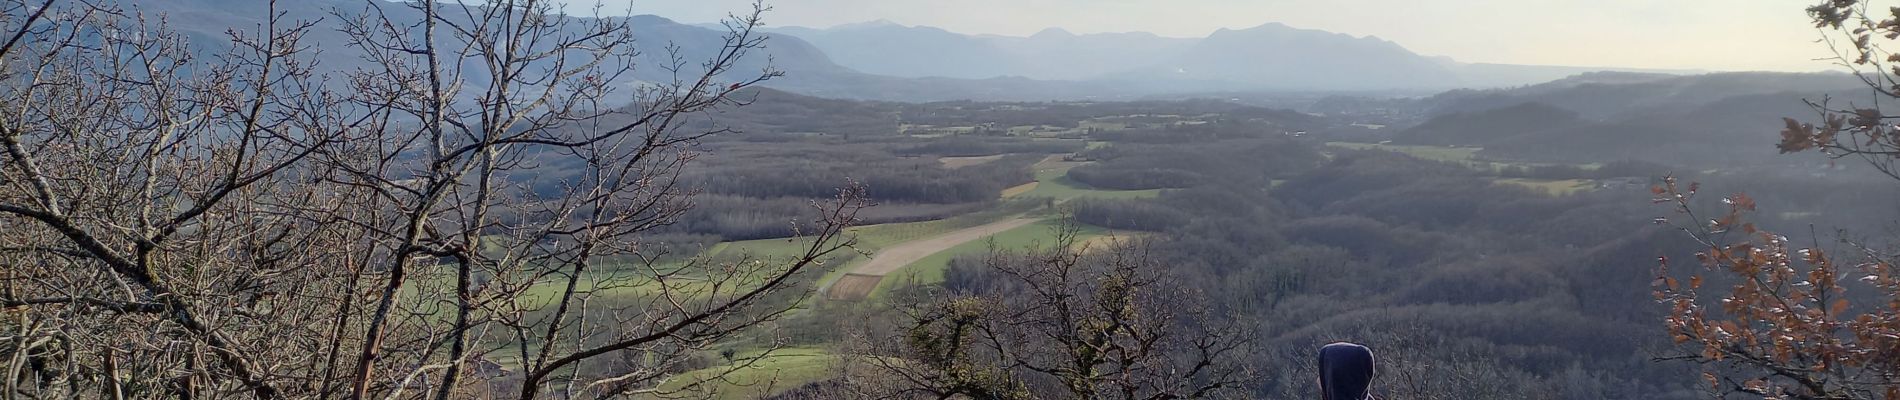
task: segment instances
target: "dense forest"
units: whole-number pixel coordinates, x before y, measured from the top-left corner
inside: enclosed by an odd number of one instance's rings
[[[1699,183],[1707,190],[1748,194],[1761,205],[1755,223],[1805,241],[1835,241],[1839,232],[1879,236],[1900,213],[1886,201],[1900,192],[1876,182],[1863,167],[1747,174],[1716,170],[1738,158],[1773,152],[1773,141],[1730,140],[1721,148],[1753,148],[1718,158],[1667,155],[1669,143],[1704,143],[1699,130],[1667,130],[1643,138],[1578,131],[1542,134],[1540,130],[1591,125],[1584,113],[1537,103],[1519,103],[1491,109],[1419,119],[1415,128],[1396,128],[1390,147],[1339,146],[1321,134],[1291,135],[1283,128],[1315,119],[1345,126],[1352,117],[1306,117],[1284,122],[1229,118],[1217,107],[1194,113],[1209,122],[1094,132],[1085,137],[1097,144],[1066,157],[1085,162],[1067,171],[1066,179],[1106,190],[1162,189],[1152,198],[1077,198],[1056,206],[1068,219],[1130,238],[1155,259],[1177,289],[1193,293],[1219,314],[1244,322],[1259,341],[1243,359],[1263,375],[1244,388],[1254,398],[1295,398],[1308,394],[1307,350],[1336,339],[1369,343],[1391,361],[1381,373],[1409,378],[1384,390],[1403,398],[1700,398],[1696,366],[1658,361],[1673,351],[1671,339],[1657,325],[1664,311],[1649,294],[1659,255],[1694,253],[1698,244],[1654,219],[1671,211],[1652,203],[1652,189],[1666,176]],[[941,283],[912,287],[890,301],[898,305],[951,295],[1010,297],[1021,289],[976,253],[953,258]],[[1800,96],[1745,95],[1652,120],[1707,121],[1799,109]],[[900,329],[901,321],[877,304],[820,305],[832,318],[801,316],[794,321],[819,327],[845,322],[872,331]],[[1490,151],[1522,135],[1567,135],[1577,156],[1545,157],[1533,152],[1506,158]],[[848,332],[795,329],[794,341],[814,344],[847,341]],[[1589,155],[1590,149],[1661,144],[1666,147],[1647,154],[1602,149],[1619,157]],[[1448,159],[1424,147],[1471,146],[1472,158]],[[974,133],[950,143],[1021,140]],[[1763,110],[1736,105],[1770,100],[1794,106]],[[1747,137],[1770,137],[1774,124],[1751,126]],[[1550,184],[1578,182],[1587,188],[1558,191]],[[962,113],[979,107],[956,104]],[[1720,208],[1714,197],[1702,206]],[[1785,160],[1795,166],[1812,160]]]

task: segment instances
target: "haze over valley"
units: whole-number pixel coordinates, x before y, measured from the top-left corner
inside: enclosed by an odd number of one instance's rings
[[[595,7],[534,1],[236,0],[0,0],[0,261],[0,388],[9,398],[850,399],[1893,399],[1900,390],[1900,206],[1899,70],[1888,50],[1900,28],[1883,3],[1849,0],[1788,3],[1482,1],[1333,3],[1133,0],[940,3],[917,0],[608,1]]]

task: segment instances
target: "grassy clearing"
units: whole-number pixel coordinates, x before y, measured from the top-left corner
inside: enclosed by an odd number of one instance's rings
[[[978,226],[997,221],[1041,207],[1039,202],[1028,200],[1007,200],[990,209],[939,220],[904,223],[870,225],[851,228],[848,232],[858,235],[858,248],[874,250],[895,244],[939,235],[960,229]]]
[[[1040,201],[1026,199],[1003,202],[991,209],[940,220],[859,226],[846,229],[847,234],[857,238],[856,251],[848,249],[835,253],[821,264],[834,268],[821,276],[817,282],[831,282],[852,265],[867,260],[857,251],[872,252],[895,244],[932,237],[960,229],[981,225],[1030,211],[1042,205]],[[711,282],[693,279],[691,271],[662,283],[645,277],[653,275],[643,267],[601,264],[584,274],[577,284],[578,290],[591,292],[596,299],[612,302],[631,301],[657,294],[664,289],[677,293],[704,293],[711,289]],[[707,248],[700,256],[713,266],[732,262],[785,263],[802,256],[812,246],[814,238],[799,237],[723,242]],[[543,279],[527,289],[527,301],[550,303],[566,289],[566,279],[558,276]],[[430,274],[430,287],[452,285],[452,274]],[[405,285],[404,298],[416,299],[421,290],[418,284]],[[653,266],[663,271],[682,267],[685,261],[673,261]]]
[[[1398,152],[1422,159],[1458,163],[1477,169],[1497,173],[1507,168],[1552,165],[1554,164],[1497,162],[1478,159],[1476,154],[1481,148],[1410,145],[1396,145],[1341,142],[1329,142],[1325,144],[1334,147],[1367,150],[1381,150]],[[1557,196],[1564,196],[1594,189],[1597,182],[1587,179],[1574,179],[1556,180],[1517,178],[1497,178],[1492,181],[1498,184],[1525,187],[1537,192]],[[1600,164],[1585,164],[1578,167],[1589,169],[1600,167]]]
[[[959,157],[953,156],[939,157],[938,161],[941,163],[944,168],[951,169],[956,169],[970,166],[979,165],[997,160],[1005,156],[1001,154],[996,155],[982,156],[967,156]]]
[[[629,300],[658,294],[669,291],[675,294],[707,294],[714,288],[713,282],[696,277],[684,276],[670,278],[663,282],[653,279],[648,275],[638,271],[622,270],[624,271],[590,271],[582,274],[580,279],[576,281],[576,291],[590,293],[595,299],[613,301],[623,299]],[[544,279],[529,287],[525,293],[527,299],[539,301],[551,301],[558,298],[566,289],[567,282],[564,276]],[[733,291],[732,287],[720,288],[720,292]],[[689,274],[693,271],[685,271]]]
[[[1069,128],[1056,126],[1042,125],[1031,125],[1029,126],[1013,126],[1008,129],[1008,135],[1015,136],[1046,137],[1057,137],[1082,135],[1087,133],[1086,128]]]
[[[1453,162],[1474,162],[1475,154],[1482,148],[1470,147],[1456,147],[1413,145],[1399,145],[1343,142],[1327,142],[1326,145],[1336,147],[1360,150],[1381,150],[1399,152],[1423,159]]]
[[[1498,184],[1519,186],[1528,188],[1536,192],[1559,196],[1565,196],[1595,189],[1597,183],[1593,180],[1584,179],[1549,180],[1520,178],[1500,178],[1493,181]]]
[[[805,384],[829,378],[836,375],[832,364],[842,360],[822,348],[789,348],[776,350],[755,361],[743,362],[739,365],[723,365],[687,372],[675,377],[660,388],[666,392],[680,392],[667,398],[755,399],[778,394]],[[717,377],[721,374],[726,375],[707,383],[706,387],[690,389],[685,387],[689,383]],[[747,360],[761,356],[760,351],[740,355],[739,360]],[[641,399],[658,399],[663,397],[642,395]]]
[[[1071,169],[1089,162],[1065,161],[1059,156],[1051,156],[1033,166],[1036,183],[1025,190],[1010,193],[1021,186],[1005,191],[1004,196],[1010,198],[1047,197],[1061,202],[1079,198],[1105,198],[1116,199],[1139,198],[1151,198],[1159,195],[1160,189],[1138,190],[1110,190],[1100,189],[1069,179],[1067,173]]]
[[[977,128],[973,126],[944,126],[904,124],[899,126],[899,133],[916,137],[941,137],[973,133]]]
[[[1602,167],[1600,163],[1582,164],[1565,164],[1493,161],[1479,158],[1477,154],[1483,148],[1473,147],[1455,147],[1416,145],[1400,145],[1345,142],[1326,142],[1326,146],[1363,150],[1381,150],[1398,152],[1422,159],[1447,162],[1465,165],[1469,167],[1494,173],[1500,172],[1507,168],[1564,165],[1573,165],[1582,169],[1591,170]]]
[[[865,251],[874,251],[893,244],[934,236],[960,229],[995,221],[1007,216],[1025,211],[1035,204],[1028,202],[1006,202],[996,208],[939,220],[857,226],[846,229],[846,235],[856,236],[856,248]],[[723,242],[709,249],[707,253],[718,259],[734,259],[743,256],[770,261],[783,261],[801,256],[812,246],[814,238],[800,237]]]
[[[1823,213],[1814,211],[1801,211],[1797,212],[1782,212],[1777,214],[1778,217],[1785,220],[1800,220],[1811,219],[1823,215]]]
[[[1001,197],[1006,198],[1011,198],[1019,196],[1034,190],[1038,186],[1040,182],[1030,182],[1020,185],[1019,185],[1004,189],[1001,194]]]
[[[991,209],[940,220],[860,226],[847,229],[848,234],[854,234],[858,240],[855,251],[848,253],[850,261],[834,264],[838,266],[828,272],[818,280],[820,287],[835,281],[858,264],[870,260],[856,251],[871,253],[892,245],[936,236],[962,229],[986,224],[1028,212],[1041,205],[1034,200],[1007,200]]]
[[[813,243],[813,238],[807,237],[794,237],[724,242],[718,243],[707,250],[704,254],[718,259],[735,259],[741,257],[748,257],[765,260],[783,260],[803,255]]]
[[[1117,122],[1105,121],[1097,119],[1092,119],[1078,122],[1078,128],[1085,130],[1092,128],[1101,131],[1116,131],[1128,129],[1128,123],[1124,122]]]
[[[1087,236],[1080,238],[1077,242],[1072,245],[1075,250],[1091,252],[1107,249],[1142,238],[1146,234],[1138,232],[1116,232],[1111,235],[1104,231],[1104,234],[1097,236]]]
[[[872,299],[878,297],[884,292],[902,286],[917,284],[929,284],[942,282],[950,261],[957,256],[985,253],[991,249],[1017,250],[1032,246],[1045,246],[1055,243],[1060,221],[1053,219],[1048,219],[999,233],[982,240],[967,242],[933,254],[887,276],[871,294]],[[1099,238],[1108,236],[1108,231],[1102,228],[1083,225],[1077,237],[1077,243],[1099,243]]]
[[[1059,201],[1066,201],[1078,198],[1101,198],[1112,199],[1151,198],[1159,195],[1160,189],[1136,190],[1108,190],[1100,189],[1068,179],[1066,168],[1060,170],[1038,171],[1036,175],[1038,182],[1037,186],[1026,192],[1022,193],[1017,197],[1044,197],[1053,198]]]
[[[576,291],[587,293],[597,301],[605,301],[612,304],[628,301],[669,291],[678,294],[707,293],[712,287],[710,283],[693,275],[693,271],[680,271],[679,276],[663,282],[650,278],[655,274],[643,267],[598,263],[582,274],[576,285]],[[399,298],[409,301],[423,302],[444,301],[440,298],[430,298],[423,294],[452,293],[456,278],[451,267],[444,266],[411,276],[407,284],[403,285]],[[567,283],[566,274],[556,274],[541,278],[524,289],[520,301],[531,308],[551,306],[566,290]],[[683,261],[653,264],[654,270],[671,271],[684,267]],[[526,275],[505,278],[515,280],[526,279]]]

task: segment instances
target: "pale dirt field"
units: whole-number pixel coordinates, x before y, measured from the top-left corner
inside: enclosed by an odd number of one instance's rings
[[[1038,186],[1039,182],[1031,182],[1009,188],[1007,188],[1001,192],[1001,196],[1006,198],[1013,197],[1032,191]]]
[[[955,246],[1033,223],[1040,219],[1019,217],[959,230],[934,237],[907,242],[887,247],[872,255],[871,260],[848,272],[853,274],[883,276],[931,255]]]
[[[1099,236],[1083,240],[1072,245],[1073,250],[1085,250],[1090,252],[1108,250],[1122,244],[1127,243],[1139,238],[1138,233],[1115,233],[1117,234]]]
[[[826,295],[827,300],[858,300],[866,298],[878,285],[882,281],[882,276],[861,275],[848,273],[842,276],[832,284]]]
[[[875,287],[882,277],[929,256],[967,242],[973,241],[1039,221],[1039,219],[1019,217],[959,230],[929,238],[906,242],[887,247],[872,255],[870,260],[853,268],[826,289],[826,296],[831,299],[861,299]]]

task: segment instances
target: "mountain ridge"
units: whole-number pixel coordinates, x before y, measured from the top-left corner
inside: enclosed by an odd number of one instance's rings
[[[752,71],[770,66],[788,73],[766,85],[808,95],[875,100],[925,101],[971,99],[978,100],[1138,99],[1146,96],[1245,90],[1439,90],[1463,87],[1491,87],[1537,83],[1572,75],[1583,70],[1555,67],[1533,71],[1521,66],[1458,63],[1414,54],[1394,41],[1267,23],[1247,29],[1227,29],[1203,38],[1170,38],[1147,32],[1081,33],[1053,27],[1029,36],[967,35],[929,26],[910,26],[882,19],[822,29],[792,27],[764,28],[768,45],[742,63],[734,71]],[[228,29],[252,29],[262,25],[264,13],[258,3],[205,0],[150,2],[115,1],[130,10],[171,15],[172,26],[213,50],[224,46]],[[630,21],[643,55],[639,65],[665,65],[663,47],[676,44],[685,60],[702,59],[719,46],[722,30],[703,24],[684,24],[656,14],[613,17]],[[391,13],[406,15],[413,11],[397,3],[364,3],[342,0],[313,0],[279,4],[288,19],[324,22],[311,30],[309,41],[324,50],[326,67],[343,72],[366,62],[340,45],[348,41],[337,30],[335,12],[354,13],[376,5]],[[639,68],[622,84],[632,86],[672,79],[662,68]],[[869,62],[917,53],[932,56],[879,67]],[[1505,83],[1466,79],[1473,69],[1481,75],[1512,76]],[[1346,57],[1322,57],[1328,47],[1347,46]]]
[[[1227,90],[1396,89],[1427,90],[1504,87],[1534,84],[1592,71],[1620,71],[1689,74],[1707,71],[1461,62],[1447,57],[1418,54],[1391,39],[1290,26],[1283,22],[1267,22],[1247,28],[1220,28],[1203,37],[1175,38],[1139,31],[1076,34],[1060,27],[1049,27],[1028,36],[965,34],[926,25],[904,25],[883,20],[839,25],[830,28],[780,27],[768,31],[801,37],[828,54],[851,54],[834,58],[840,65],[870,73],[900,77],[939,77],[971,79],[1017,76],[1046,80],[1131,82],[1152,88],[1146,91],[1169,89],[1177,91]],[[1264,71],[1250,76],[1248,69]],[[1184,55],[1201,58],[1183,60]]]

